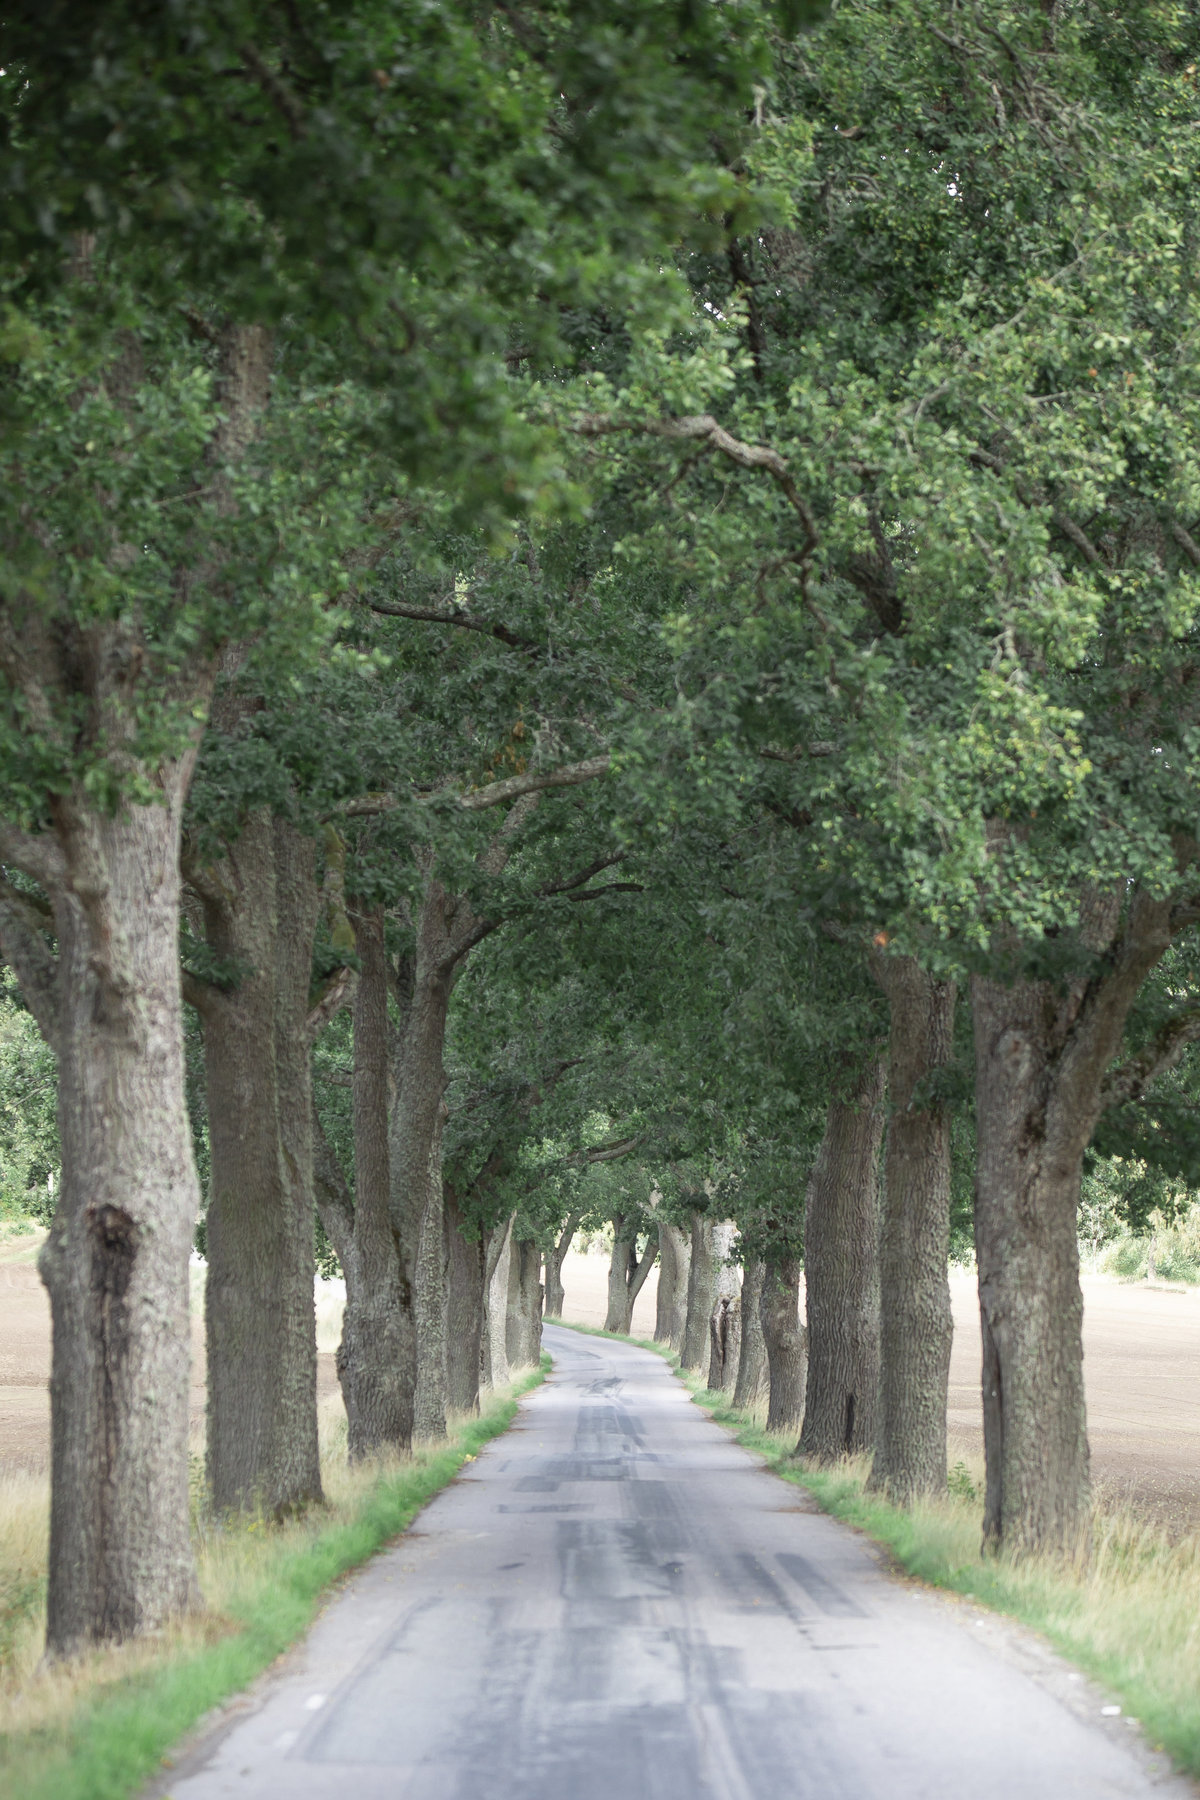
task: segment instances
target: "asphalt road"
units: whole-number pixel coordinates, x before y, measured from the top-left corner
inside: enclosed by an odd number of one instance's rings
[[[1192,1785],[1171,1777],[1125,1720],[1100,1715],[1105,1698],[1027,1635],[964,1604],[888,1576],[870,1545],[811,1507],[801,1491],[769,1475],[698,1410],[658,1357],[629,1347],[548,1328],[555,1375],[527,1399],[511,1432],[492,1443],[389,1552],[375,1559],[327,1609],[304,1645],[243,1700],[157,1791],[179,1800],[755,1800],[1060,1800],[1195,1795]]]

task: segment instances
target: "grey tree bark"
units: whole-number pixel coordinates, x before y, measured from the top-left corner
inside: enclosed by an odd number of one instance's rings
[[[511,1237],[514,1218],[510,1217],[490,1234],[487,1247],[486,1282],[486,1299],[481,1367],[481,1381],[493,1387],[507,1386],[510,1378],[506,1341],[509,1285],[512,1250]]]
[[[830,1102],[823,1140],[807,1188],[805,1234],[808,1355],[805,1414],[797,1453],[822,1461],[874,1449],[878,1421],[880,1372],[879,1266],[879,1157],[884,1121],[885,1062],[874,1056],[863,1069],[852,1098]]]
[[[51,896],[53,919],[30,916],[21,898],[5,908],[0,943],[58,1060],[58,1110],[63,1167],[56,1212],[39,1260],[52,1314],[50,1538],[47,1645],[53,1656],[156,1629],[198,1598],[188,1526],[188,1259],[199,1200],[184,1093],[178,944],[180,816],[191,765],[190,758],[158,769],[161,804],[129,807],[114,816],[89,810],[78,795],[58,803],[56,841],[20,859]],[[56,963],[38,929],[51,923],[57,942]]]
[[[582,1214],[576,1211],[569,1216],[554,1246],[545,1253],[545,1313],[547,1317],[560,1318],[565,1304],[565,1295],[562,1278],[562,1268],[579,1226]]]
[[[706,1367],[710,1352],[710,1321],[717,1294],[717,1271],[713,1253],[713,1223],[710,1216],[695,1211],[692,1215],[687,1300],[683,1345],[680,1361],[684,1369],[697,1372]]]
[[[208,1480],[211,1502],[218,1513],[255,1505],[276,1518],[322,1497],[317,1435],[313,1233],[312,1105],[308,1019],[313,947],[320,902],[314,844],[264,808],[250,815],[218,866],[190,874],[202,906],[207,942],[215,956],[243,971],[237,982],[223,987],[188,979],[185,992],[198,1008],[203,1028],[211,1168],[207,1231],[206,1331]]]
[[[428,1181],[419,1232],[414,1285],[414,1307],[416,1331],[416,1381],[414,1395],[414,1436],[427,1440],[445,1438],[448,1395],[447,1308],[446,1252],[442,1168],[442,1134],[447,1111],[444,1099],[440,1103],[433,1136],[428,1148]]]
[[[1089,964],[1072,980],[1004,984],[978,976],[972,983],[976,1076],[977,1165],[975,1222],[983,1345],[984,1438],[987,1463],[984,1544],[1016,1550],[1075,1549],[1090,1527],[1090,1483],[1083,1381],[1077,1219],[1082,1157],[1104,1106],[1138,1097],[1157,1075],[1177,1062],[1196,1025],[1186,1010],[1168,1020],[1147,1046],[1114,1068],[1128,1014],[1147,975],[1164,954],[1178,927],[1171,900],[1114,891],[1083,896],[1080,936]]]
[[[803,1420],[807,1366],[807,1335],[799,1316],[799,1288],[803,1265],[797,1257],[765,1263],[761,1302],[761,1321],[769,1375],[769,1393],[767,1427],[769,1431],[798,1431]]]
[[[649,1235],[640,1258],[637,1249],[637,1215],[615,1214],[612,1219],[614,1242],[609,1268],[607,1308],[605,1330],[627,1335],[631,1333],[633,1310],[638,1296],[656,1259],[658,1246],[653,1234]]]
[[[730,1390],[735,1384],[740,1352],[741,1332],[740,1286],[737,1269],[730,1262],[736,1227],[732,1220],[714,1223],[712,1236],[716,1291],[709,1323],[710,1353],[707,1386],[710,1391]]]
[[[745,1263],[739,1309],[741,1325],[740,1345],[733,1399],[735,1408],[746,1410],[753,1406],[759,1398],[767,1379],[767,1357],[761,1317],[761,1305],[766,1265],[762,1258],[751,1258]]]
[[[481,1235],[471,1235],[461,1210],[455,1188],[448,1182],[444,1190],[447,1278],[447,1398],[451,1410],[474,1415],[479,1409],[479,1397],[485,1286],[485,1248]]]
[[[506,1352],[511,1371],[537,1365],[541,1354],[543,1290],[539,1279],[541,1262],[540,1247],[532,1240],[514,1239],[511,1246],[509,1288],[506,1318]]]
[[[953,1329],[948,1273],[950,1197],[950,1120],[946,1106],[936,1101],[914,1102],[920,1085],[952,1056],[955,989],[951,981],[934,981],[912,957],[872,956],[872,967],[890,1006],[888,1065],[889,1116],[885,1151],[880,1249],[882,1379],[879,1432],[870,1485],[906,1504],[916,1495],[945,1488],[948,1381]]]
[[[318,1202],[323,1223],[342,1264],[348,1293],[336,1366],[348,1421],[348,1454],[353,1462],[386,1451],[404,1451],[412,1445],[415,1377],[415,1325],[410,1274],[392,1218],[388,1126],[390,1094],[388,1004],[389,981],[382,910],[366,910],[355,914],[355,937],[361,968],[355,996],[353,1090],[355,1183],[353,1203],[344,1191],[342,1212],[334,1211],[332,1153],[319,1160]]]
[[[658,1229],[659,1241],[659,1279],[656,1300],[655,1340],[668,1343],[677,1350],[682,1346],[687,1316],[688,1278],[691,1254],[691,1240],[676,1226],[660,1220]]]

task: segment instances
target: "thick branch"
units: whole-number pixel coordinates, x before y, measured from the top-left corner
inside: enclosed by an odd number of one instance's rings
[[[330,977],[305,1022],[305,1035],[310,1046],[329,1022],[352,1000],[358,979],[357,971],[349,967],[341,967]]]
[[[1170,529],[1173,537],[1178,545],[1182,548],[1194,566],[1200,567],[1200,546],[1186,529],[1179,522],[1173,522]]]
[[[460,804],[468,810],[480,810],[531,794],[551,789],[583,784],[608,772],[611,760],[608,753],[573,764],[560,765],[554,768],[529,771],[491,783],[460,796]]]
[[[815,547],[818,537],[815,520],[784,458],[770,446],[746,443],[727,432],[712,415],[705,414],[675,419],[620,420],[605,416],[583,414],[576,419],[572,428],[582,436],[594,437],[639,432],[672,440],[701,442],[740,468],[765,471],[772,477],[801,521],[810,548]]]
[[[24,999],[44,1038],[51,1048],[57,1048],[60,1025],[60,1005],[58,987],[58,961],[42,934],[42,922],[26,896],[4,884],[0,897],[0,953],[15,973]]]
[[[571,1153],[567,1158],[568,1163],[590,1165],[618,1160],[631,1153],[644,1141],[645,1133],[640,1133],[628,1137]]]
[[[382,615],[450,626],[490,636],[510,647],[518,649],[544,650],[546,646],[536,640],[516,634],[499,622],[478,620],[463,611],[452,611],[409,606],[399,603],[368,599],[366,603],[370,610]]]
[[[1139,1099],[1158,1076],[1177,1066],[1188,1046],[1200,1037],[1200,1005],[1184,1010],[1168,1019],[1145,1048],[1108,1075],[1102,1087],[1101,1104],[1104,1109]]]
[[[50,833],[32,834],[8,824],[0,824],[0,861],[14,866],[49,890],[63,882],[66,876],[66,862],[61,847]]]

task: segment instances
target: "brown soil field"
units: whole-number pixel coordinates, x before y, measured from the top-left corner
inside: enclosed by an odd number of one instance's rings
[[[47,1295],[36,1270],[36,1255],[43,1233],[0,1242],[0,1473],[13,1468],[41,1474],[48,1468],[49,1430],[50,1315]],[[205,1370],[203,1320],[194,1302],[192,1321],[193,1354],[190,1413],[193,1442],[202,1443],[205,1401]],[[318,1390],[322,1399],[338,1387],[332,1351],[318,1356]]]
[[[1097,1483],[1174,1529],[1200,1528],[1200,1290],[1181,1292],[1085,1275],[1085,1363],[1093,1469]],[[48,1450],[49,1310],[34,1262],[38,1240],[28,1237],[0,1242],[0,1469],[46,1470]],[[956,1273],[951,1280],[956,1324],[949,1410],[951,1460],[963,1459],[975,1473],[982,1459],[979,1389],[980,1342],[973,1277]],[[565,1264],[566,1319],[602,1326],[606,1300],[607,1261],[603,1256],[571,1254]],[[202,1320],[194,1316],[191,1409],[194,1432],[201,1433],[205,1398]],[[653,1271],[635,1307],[634,1335],[653,1335],[657,1271]],[[323,1348],[318,1363],[321,1396],[336,1392],[333,1350]],[[321,1343],[331,1346],[337,1335],[332,1293],[321,1306]]]
[[[1083,1276],[1085,1371],[1093,1475],[1097,1486],[1131,1503],[1139,1513],[1176,1531],[1200,1528],[1200,1291],[1121,1283],[1100,1275]],[[974,1480],[981,1474],[983,1456],[980,1387],[981,1346],[974,1275],[955,1271],[951,1280],[955,1327],[949,1394],[950,1459],[965,1461]],[[602,1256],[571,1254],[564,1265],[565,1318],[586,1324],[603,1325],[606,1304],[607,1262]],[[657,1270],[652,1272],[635,1306],[634,1335],[647,1337],[653,1334]]]

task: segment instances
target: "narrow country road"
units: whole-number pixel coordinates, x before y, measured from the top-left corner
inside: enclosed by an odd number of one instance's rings
[[[549,1327],[555,1375],[527,1399],[511,1432],[492,1443],[389,1552],[379,1557],[329,1606],[309,1638],[156,1791],[179,1800],[781,1800],[1059,1800],[1196,1794],[1146,1751],[1125,1720],[1100,1717],[1101,1697],[1032,1639],[969,1606],[889,1577],[872,1547],[760,1467],[694,1406],[661,1360],[647,1352]]]

